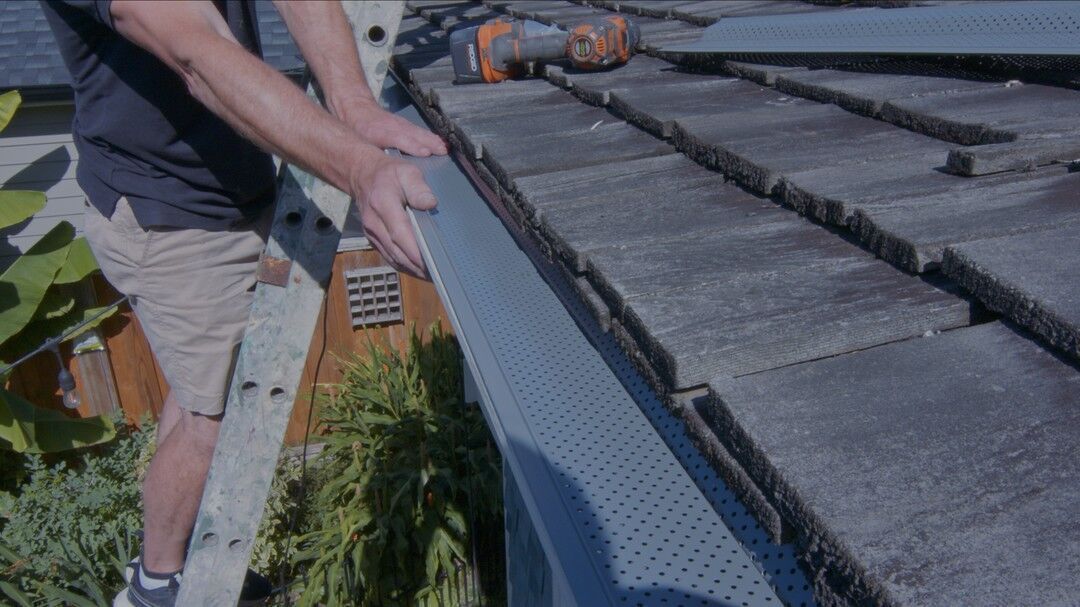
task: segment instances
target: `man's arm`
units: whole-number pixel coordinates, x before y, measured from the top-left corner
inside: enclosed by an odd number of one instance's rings
[[[299,88],[238,44],[217,9],[207,0],[183,2],[145,2],[138,0],[113,0],[110,12],[116,32],[155,55],[183,78],[191,94],[240,133],[263,148],[310,171],[356,198],[368,238],[393,265],[418,275],[424,275],[424,265],[404,205],[426,210],[435,207],[435,199],[418,169],[409,164],[385,155],[381,149],[361,140],[351,128],[309,100]]]
[[[447,153],[446,144],[434,134],[382,109],[369,89],[359,60],[352,32],[339,2],[303,2],[275,0],[275,5],[322,88],[330,111],[355,130],[366,140],[379,147],[393,147],[411,155],[422,156]]]

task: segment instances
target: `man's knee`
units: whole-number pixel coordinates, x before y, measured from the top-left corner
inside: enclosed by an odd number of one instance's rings
[[[181,410],[177,425],[177,429],[182,431],[184,441],[189,444],[191,448],[212,454],[216,444],[223,414],[207,415]]]

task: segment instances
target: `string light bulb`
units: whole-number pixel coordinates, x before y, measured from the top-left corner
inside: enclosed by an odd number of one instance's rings
[[[63,403],[66,408],[71,409],[77,409],[81,403],[81,399],[77,390],[74,377],[64,364],[63,359],[59,351],[59,340],[52,340],[48,347],[55,355],[60,369],[57,378],[58,383],[63,393]]]
[[[81,399],[75,385],[75,380],[72,374],[66,368],[62,367],[58,375],[58,382],[63,392],[63,403],[66,408],[71,409],[77,409],[81,403]]]

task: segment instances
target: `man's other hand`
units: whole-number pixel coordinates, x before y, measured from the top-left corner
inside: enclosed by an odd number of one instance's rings
[[[418,168],[400,159],[389,156],[383,156],[373,161],[365,161],[355,172],[352,180],[352,194],[358,205],[366,234],[369,240],[388,262],[396,268],[422,278],[427,278],[426,268],[409,218],[406,211],[406,206],[421,210],[430,210],[436,206],[436,200]]]
[[[434,155],[445,155],[448,151],[446,143],[437,135],[381,108],[373,103],[362,102],[359,106],[351,107],[346,121],[365,142],[381,148],[395,148],[408,155],[423,157]]]

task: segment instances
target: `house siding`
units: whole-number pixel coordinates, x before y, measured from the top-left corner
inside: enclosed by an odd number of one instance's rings
[[[73,114],[73,104],[21,107],[7,128],[0,135],[0,188],[8,190],[30,190],[45,191],[47,198],[47,206],[29,220],[0,232],[0,267],[6,267],[18,255],[26,250],[43,235],[62,221],[69,221],[81,234],[83,222],[84,194],[75,179],[75,170],[78,154],[74,146],[70,128]]]

